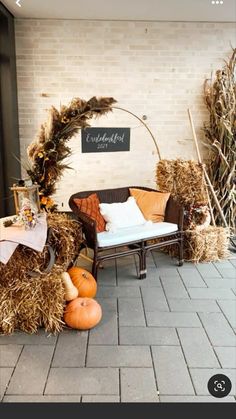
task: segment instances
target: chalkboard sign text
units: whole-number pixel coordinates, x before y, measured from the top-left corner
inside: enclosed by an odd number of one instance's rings
[[[107,152],[130,151],[130,128],[96,128],[87,128],[82,131],[82,153],[103,152]]]

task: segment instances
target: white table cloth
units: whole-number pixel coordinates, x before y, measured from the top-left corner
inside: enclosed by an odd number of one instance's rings
[[[34,228],[30,230],[26,230],[23,226],[19,227],[15,226],[4,227],[3,222],[15,217],[13,216],[0,219],[0,260],[3,264],[7,263],[17,247],[20,244],[24,245],[33,249],[34,250],[41,252],[45,245],[47,237],[47,218],[46,213],[40,213],[39,217],[38,222]]]

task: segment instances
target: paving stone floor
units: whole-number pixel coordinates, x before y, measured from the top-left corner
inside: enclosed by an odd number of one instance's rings
[[[165,254],[154,252],[148,257],[148,272],[147,279],[141,280],[137,279],[137,262],[133,256],[108,262],[99,270],[97,299],[103,308],[103,317],[101,323],[91,331],[80,332],[67,329],[57,336],[48,335],[41,330],[35,335],[20,333],[0,337],[0,399],[4,402],[215,402],[235,402],[236,366],[236,258],[217,263],[192,264],[186,262],[183,267],[178,268],[173,260]],[[208,394],[207,383],[210,377],[221,372],[232,380],[232,389],[229,395],[221,400]]]

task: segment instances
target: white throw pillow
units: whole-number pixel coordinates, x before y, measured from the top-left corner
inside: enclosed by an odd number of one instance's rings
[[[138,206],[134,197],[129,197],[127,201],[122,203],[114,203],[110,204],[104,203],[99,204],[100,211],[106,222],[106,230],[114,233],[117,229],[122,228],[138,225],[144,224],[146,221],[141,211]]]

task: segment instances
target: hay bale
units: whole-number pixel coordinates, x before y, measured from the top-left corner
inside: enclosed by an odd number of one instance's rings
[[[221,259],[225,259],[229,257],[228,244],[229,246],[229,231],[227,228],[210,226],[206,228],[201,230],[185,230],[184,233],[183,245],[184,249],[184,260],[187,261],[196,263],[201,262],[210,262],[217,261]],[[176,245],[172,245],[165,248],[165,251],[173,257],[178,257],[178,248]]]
[[[56,258],[52,270],[48,273],[43,272],[49,261],[49,255],[47,245],[42,252],[37,252],[24,246],[18,246],[14,254],[6,265],[0,264],[0,333],[9,334],[17,329],[30,333],[35,333],[39,327],[44,327],[46,331],[54,333],[60,331],[63,325],[62,319],[65,301],[64,298],[64,287],[60,276],[63,271],[67,270],[68,266],[73,259],[78,255],[82,240],[81,225],[64,214],[48,214],[48,226],[51,227],[51,235],[48,242],[54,249]],[[33,271],[34,277],[29,273]]]
[[[184,258],[189,261],[196,262],[210,262],[215,261],[229,257],[228,247],[229,233],[228,229],[221,227],[216,227],[210,226],[205,229],[200,231],[196,230],[186,230],[184,233]]]
[[[197,205],[207,205],[208,202],[202,165],[192,160],[186,160],[179,159],[175,160],[160,160],[157,165],[156,176],[157,187],[159,191],[170,192],[173,197],[182,205],[187,206],[194,204]]]

